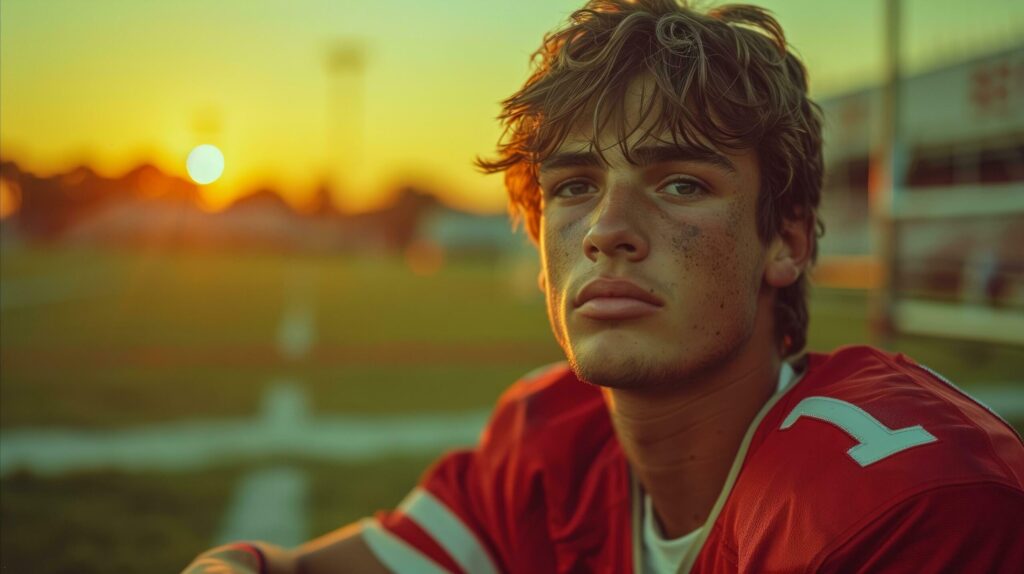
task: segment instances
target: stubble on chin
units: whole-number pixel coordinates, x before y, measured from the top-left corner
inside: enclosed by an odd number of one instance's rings
[[[596,345],[594,341],[581,341],[579,337],[574,338],[567,332],[555,328],[556,339],[568,360],[569,365],[578,379],[589,384],[613,389],[632,390],[655,389],[676,383],[686,375],[686,369],[679,365],[661,361],[658,357],[651,355],[650,350],[641,341],[631,338],[617,340],[614,344],[607,343]]]
[[[626,390],[662,390],[690,382],[698,381],[731,360],[739,349],[739,345],[730,340],[730,344],[720,344],[704,353],[693,356],[660,357],[640,352],[636,354],[623,353],[619,355],[594,353],[575,353],[563,346],[574,374],[582,381],[601,387]]]
[[[613,360],[599,358],[583,359],[570,355],[569,362],[571,368],[579,380],[596,386],[626,390],[636,390],[658,388],[678,380],[678,374],[666,365],[660,365],[647,357],[629,357]]]

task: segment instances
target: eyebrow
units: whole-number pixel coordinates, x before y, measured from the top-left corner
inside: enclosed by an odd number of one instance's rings
[[[716,152],[687,145],[659,145],[639,147],[630,152],[635,160],[634,164],[643,167],[661,163],[678,162],[697,162],[710,164],[733,174],[737,173],[736,167],[728,158]],[[540,163],[539,168],[541,172],[570,167],[603,167],[605,164],[596,152],[569,152],[555,153]]]

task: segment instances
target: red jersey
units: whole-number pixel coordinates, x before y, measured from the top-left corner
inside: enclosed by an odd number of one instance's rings
[[[680,569],[684,572],[1024,572],[1024,444],[1008,424],[941,378],[903,356],[887,354],[868,347],[847,347],[830,354],[809,354],[799,381],[772,397],[751,424],[718,501]],[[600,390],[577,380],[564,364],[515,384],[503,395],[476,449],[451,453],[436,463],[401,507],[364,522],[364,538],[383,563],[397,572],[515,573],[578,572],[637,573],[641,525],[637,524],[639,499]]]

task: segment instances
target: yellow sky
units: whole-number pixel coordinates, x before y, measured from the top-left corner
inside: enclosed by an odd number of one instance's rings
[[[0,5],[0,154],[42,174],[85,162],[112,176],[142,161],[152,161],[168,172],[185,176],[185,158],[195,145],[212,142],[225,152],[225,175],[207,190],[215,204],[261,185],[272,185],[298,203],[328,177],[344,177],[338,197],[347,208],[367,208],[401,182],[421,181],[459,206],[488,212],[504,208],[500,177],[479,175],[472,166],[474,155],[490,152],[499,133],[495,120],[500,100],[515,90],[527,76],[527,59],[545,32],[561,22],[581,0],[479,0],[359,2],[340,0],[179,0],[172,2],[127,0],[4,0]],[[762,3],[774,10],[810,69],[813,90],[820,95],[857,86],[876,78],[880,55],[882,1],[775,0]],[[1011,0],[906,0],[905,57],[912,68],[1008,44],[1024,30],[1024,9]],[[329,77],[326,59],[332,46],[358,44],[365,48],[365,72]]]

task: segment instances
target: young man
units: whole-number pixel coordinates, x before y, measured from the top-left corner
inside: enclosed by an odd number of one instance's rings
[[[531,79],[504,104],[506,134],[496,159],[480,165],[505,174],[511,201],[542,253],[541,281],[553,330],[569,361],[520,380],[503,395],[477,448],[442,457],[400,507],[290,551],[257,544],[216,549],[197,560],[190,572],[255,571],[261,560],[267,572],[939,572],[1010,572],[1024,567],[1024,446],[1009,425],[912,360],[864,347],[843,348],[831,354],[803,354],[807,329],[806,273],[815,256],[822,171],[820,114],[808,97],[805,68],[787,49],[781,28],[765,11],[749,6],[725,6],[703,14],[670,0],[595,0],[574,15],[568,26],[544,38]]]

